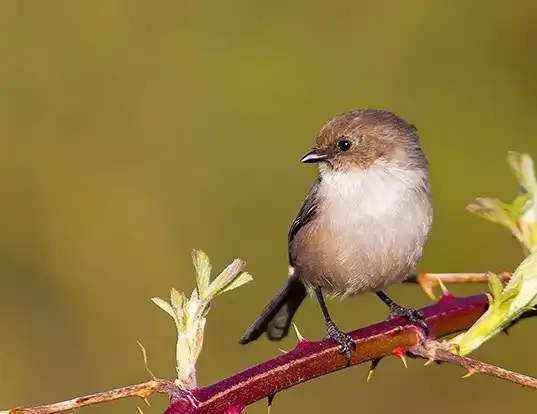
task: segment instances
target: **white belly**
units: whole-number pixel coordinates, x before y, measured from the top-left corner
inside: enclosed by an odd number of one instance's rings
[[[309,248],[320,260],[313,260],[314,266],[301,266],[306,272],[304,279],[309,286],[320,285],[336,296],[345,296],[383,289],[394,283],[401,282],[413,269],[419,260],[430,229],[432,214],[425,173],[392,168],[388,169],[382,166],[372,166],[367,170],[346,173],[330,172],[323,175],[320,190],[321,205],[314,225],[311,230],[311,244]]]

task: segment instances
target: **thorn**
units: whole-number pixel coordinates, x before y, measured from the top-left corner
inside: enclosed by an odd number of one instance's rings
[[[470,377],[476,373],[476,371],[471,369],[469,369],[467,373],[460,378],[465,379]]]
[[[143,398],[144,402],[150,407],[151,407],[151,405],[148,399],[147,398]]]
[[[406,370],[407,369],[408,369],[407,361],[405,355],[401,355],[400,358]]]
[[[438,364],[441,362],[435,360],[431,355],[423,365],[425,368],[427,365],[431,365],[434,361],[435,362]]]
[[[367,376],[366,381],[367,382],[369,382],[371,379],[376,369],[382,358],[376,358],[371,361],[370,369]]]
[[[295,333],[300,343],[301,342],[305,340],[305,339],[300,332],[297,327],[295,323],[293,323],[293,327],[295,331]]]
[[[270,414],[270,407],[272,407],[272,402],[274,401],[274,397],[276,397],[276,394],[270,394],[267,398],[268,402],[267,411],[268,414]]]
[[[428,273],[420,273],[417,277],[417,281],[420,285],[424,291],[425,293],[431,300],[436,301],[436,296],[434,293],[434,287],[436,286],[432,280],[431,279],[431,275]]]
[[[281,353],[286,354],[289,352],[281,348],[277,348]]]
[[[276,394],[269,394],[267,398],[268,402],[267,413],[269,414],[271,410],[271,406],[273,402],[274,398]]]
[[[437,275],[436,277],[437,281],[442,291],[442,295],[439,301],[442,302],[446,302],[451,301],[455,298],[454,297],[449,291],[445,285],[442,281]]]
[[[298,339],[298,343],[297,346],[299,346],[307,341],[302,335],[298,329],[296,325],[296,324],[293,323],[293,327],[295,331],[295,333]]]
[[[405,368],[408,368],[406,359],[405,354],[405,350],[402,348],[395,348],[391,353],[396,356],[400,358]]]
[[[143,414],[143,410],[138,406],[137,405],[137,409],[139,413],[139,414]]]
[[[437,300],[436,295],[435,295],[432,287],[430,286],[422,286],[423,289],[426,294],[431,300],[435,301]]]

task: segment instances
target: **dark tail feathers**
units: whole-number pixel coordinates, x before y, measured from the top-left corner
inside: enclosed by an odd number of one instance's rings
[[[242,344],[246,344],[259,338],[265,331],[269,340],[279,340],[287,336],[292,319],[297,310],[307,295],[306,289],[296,275],[292,275],[266,306],[260,315],[248,329],[239,341]]]

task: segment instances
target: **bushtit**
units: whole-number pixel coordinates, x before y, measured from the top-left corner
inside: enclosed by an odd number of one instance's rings
[[[428,179],[428,162],[420,146],[416,128],[391,112],[373,109],[359,109],[339,114],[328,121],[318,133],[316,146],[300,160],[304,163],[318,163],[319,174],[288,233],[288,244],[290,271],[288,279],[239,341],[243,344],[256,340],[264,331],[270,340],[279,340],[286,336],[293,316],[308,293],[317,298],[325,318],[327,335],[341,345],[341,351],[349,361],[353,342],[347,334],[339,330],[330,317],[323,295],[323,291],[334,297],[344,298],[367,292],[374,292],[389,308],[391,317],[402,316],[428,330],[423,318],[416,310],[399,306],[383,292],[388,286],[403,281],[414,269],[422,254],[432,224],[432,211]]]

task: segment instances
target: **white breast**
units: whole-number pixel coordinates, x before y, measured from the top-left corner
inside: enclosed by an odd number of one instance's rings
[[[350,215],[348,209],[351,205],[359,206],[362,213],[375,217],[387,216],[393,216],[397,209],[402,207],[410,192],[426,180],[425,173],[421,171],[407,170],[395,167],[387,167],[383,164],[376,164],[366,170],[357,170],[350,172],[339,172],[331,171],[323,173],[321,187],[321,192],[323,199],[327,200],[334,212],[343,215]]]
[[[346,172],[325,171],[322,176],[320,191],[323,212],[319,227],[320,233],[328,240],[338,240],[338,243],[324,243],[325,254],[333,259],[324,262],[338,269],[320,269],[326,280],[326,286],[336,295],[348,295],[369,291],[380,290],[393,283],[401,281],[407,276],[421,256],[423,247],[430,229],[432,213],[428,192],[426,171],[410,170],[378,163],[365,170]]]

